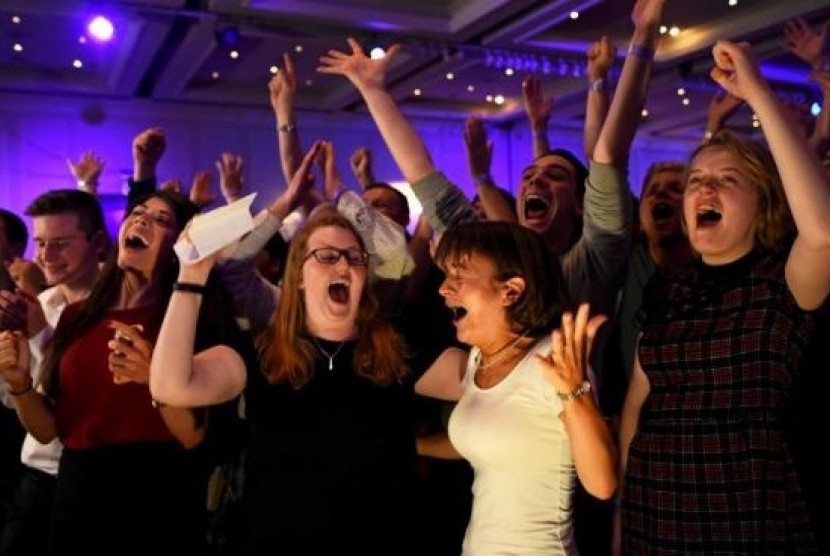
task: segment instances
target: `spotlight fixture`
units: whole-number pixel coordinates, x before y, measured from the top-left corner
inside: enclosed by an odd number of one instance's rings
[[[237,45],[241,39],[241,35],[239,29],[234,25],[226,25],[217,27],[214,33],[216,41],[222,48],[231,49]]]
[[[97,15],[88,23],[87,30],[91,38],[92,38],[99,42],[106,42],[112,39],[115,29],[113,23],[106,17],[101,15]]]
[[[385,57],[386,53],[384,48],[380,46],[373,46],[370,51],[370,58],[374,60],[382,59]]]

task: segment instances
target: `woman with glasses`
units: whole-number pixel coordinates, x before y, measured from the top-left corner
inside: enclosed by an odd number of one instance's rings
[[[368,286],[368,255],[362,240],[347,219],[325,204],[317,208],[291,241],[280,295],[261,302],[277,304],[269,325],[257,334],[258,361],[248,373],[244,361],[251,356],[222,346],[193,354],[193,334],[201,296],[197,294],[211,271],[215,256],[180,269],[179,279],[189,293],[173,296],[151,362],[151,388],[155,398],[171,405],[187,407],[216,404],[244,392],[250,436],[246,474],[243,554],[407,554],[411,542],[407,536],[415,462],[415,433],[410,415],[413,387],[407,369],[414,364],[392,326],[379,319]],[[312,147],[286,191],[268,209],[281,220],[292,211],[316,150]],[[439,359],[460,368],[465,355],[457,349]]]

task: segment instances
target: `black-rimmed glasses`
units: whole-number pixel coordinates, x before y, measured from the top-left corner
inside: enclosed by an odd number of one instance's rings
[[[322,264],[332,266],[337,264],[343,256],[349,266],[367,266],[369,259],[369,254],[363,250],[357,249],[340,249],[332,247],[322,247],[310,251],[303,260],[309,260],[310,257],[314,257],[316,261]]]

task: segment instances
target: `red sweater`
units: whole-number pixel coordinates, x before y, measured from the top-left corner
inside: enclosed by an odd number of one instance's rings
[[[65,447],[79,449],[133,442],[172,441],[173,437],[167,428],[157,409],[152,406],[148,385],[135,383],[116,384],[108,367],[109,350],[106,343],[114,337],[114,330],[107,325],[112,320],[144,326],[142,336],[154,344],[160,327],[159,312],[165,308],[155,305],[140,308],[109,311],[97,323],[69,346],[61,358],[59,366],[59,389],[55,409],[59,437]],[[78,308],[70,306],[64,312],[57,328],[62,331],[66,324],[66,314]]]

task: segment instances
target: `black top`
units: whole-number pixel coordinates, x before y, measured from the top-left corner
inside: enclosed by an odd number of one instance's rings
[[[246,412],[251,434],[245,493],[246,497],[245,554],[401,554],[406,552],[408,537],[405,529],[409,523],[415,454],[414,431],[411,415],[413,393],[411,383],[378,386],[352,372],[352,359],[355,342],[341,344],[318,339],[320,346],[333,357],[333,370],[329,371],[329,358],[319,354],[313,378],[301,388],[295,389],[290,385],[270,385],[258,368],[249,374],[246,392]]]

